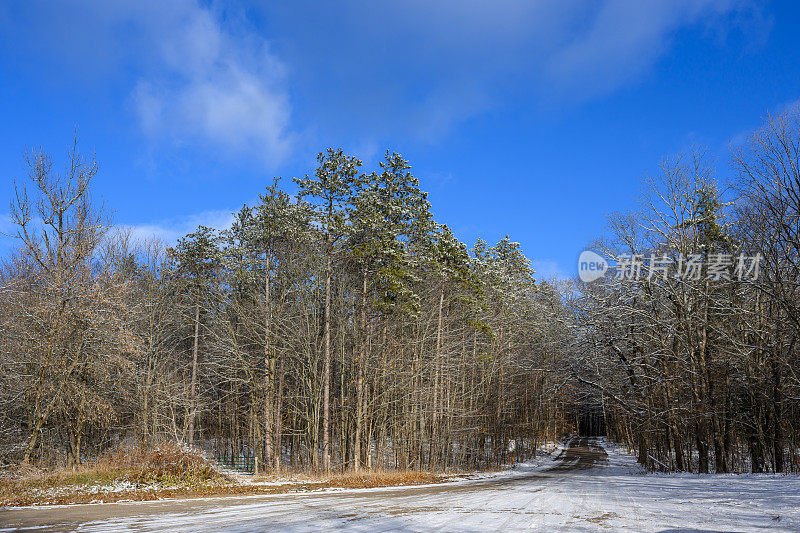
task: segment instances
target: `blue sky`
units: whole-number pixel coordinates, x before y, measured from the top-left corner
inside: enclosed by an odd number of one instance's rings
[[[83,151],[95,151],[101,167],[93,195],[114,211],[114,220],[141,235],[155,233],[169,241],[200,224],[223,226],[242,204],[252,202],[273,176],[300,176],[313,170],[315,153],[329,146],[342,147],[373,165],[387,148],[405,155],[430,197],[437,219],[451,226],[461,239],[497,241],[506,234],[519,241],[541,274],[574,275],[577,254],[604,229],[606,213],[634,208],[642,175],[655,171],[660,159],[699,143],[717,153],[721,178],[729,175],[727,147],[757,127],[766,112],[778,112],[800,98],[800,8],[790,2],[760,3],[734,0],[660,1],[541,1],[277,2],[142,2],[9,2],[0,4],[0,172],[4,194],[10,196],[12,179],[24,176],[21,154],[26,147],[41,145],[61,162],[77,125]]]

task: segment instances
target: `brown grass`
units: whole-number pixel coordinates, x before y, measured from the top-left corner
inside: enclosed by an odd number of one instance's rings
[[[268,475],[256,476],[252,480],[257,483],[261,481],[278,482],[285,480],[301,486],[312,486],[316,488],[370,488],[403,485],[414,485],[432,483],[441,483],[449,479],[442,475],[429,472],[409,471],[366,471],[362,472],[348,472],[329,475],[313,474],[296,474],[289,477],[277,477]]]
[[[192,450],[186,449],[174,443],[166,443],[147,449],[137,447],[132,452],[116,451],[103,458],[95,465],[94,469],[103,468],[114,471],[120,469],[125,473],[118,479],[138,484],[164,484],[177,485],[201,483],[220,481],[230,481],[200,454]]]
[[[241,481],[224,475],[199,454],[175,444],[163,444],[148,449],[136,447],[115,450],[74,470],[60,469],[40,469],[18,465],[0,470],[0,506],[54,505],[179,498],[237,495],[271,494],[317,490],[325,488],[369,488],[446,482],[449,478],[438,474],[417,471],[340,473],[331,475],[297,474],[290,477],[258,476]]]
[[[40,504],[85,503],[97,500],[106,501],[117,501],[121,499],[154,499],[156,494],[172,491],[205,494],[219,486],[233,484],[232,480],[215,469],[213,465],[198,453],[184,448],[174,443],[163,443],[150,448],[128,447],[114,450],[93,461],[72,469],[46,469],[20,465],[5,468],[0,476],[0,506]],[[123,490],[111,490],[114,484],[122,484]]]

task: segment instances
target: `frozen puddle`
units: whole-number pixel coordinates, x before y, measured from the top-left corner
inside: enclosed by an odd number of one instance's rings
[[[643,475],[632,457],[599,440],[575,440],[556,462],[524,466],[500,475],[439,485],[249,497],[7,510],[0,512],[0,531],[18,530],[55,531],[223,531],[227,532],[348,530],[353,531],[622,531],[800,531],[800,476],[763,475]]]

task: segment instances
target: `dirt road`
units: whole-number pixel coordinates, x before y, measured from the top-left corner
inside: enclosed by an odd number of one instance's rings
[[[779,479],[754,478],[757,484],[739,482],[710,486],[706,481],[712,478],[653,477],[641,475],[631,457],[617,451],[607,453],[601,440],[575,439],[559,457],[548,464],[522,466],[498,477],[440,485],[196,500],[124,503],[53,508],[8,510],[0,512],[0,531],[217,531],[240,532],[263,531],[314,531],[340,529],[355,531],[601,531],[740,531],[769,529],[790,531],[799,529],[800,485],[796,478],[782,483]],[[725,482],[731,478],[717,478]]]

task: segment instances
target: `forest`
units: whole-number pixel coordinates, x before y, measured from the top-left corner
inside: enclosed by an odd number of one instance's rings
[[[91,185],[100,168],[95,157],[80,155],[77,140],[62,163],[38,148],[25,152],[26,177],[15,180],[10,193],[15,250],[3,259],[0,287],[0,462],[72,466],[124,445],[177,441],[217,456],[255,455],[263,471],[434,470],[488,468],[530,456],[540,444],[574,432],[601,432],[629,446],[649,469],[701,472],[786,472],[799,470],[800,392],[798,333],[800,328],[800,115],[796,109],[768,118],[747,141],[732,146],[722,165],[703,148],[664,160],[655,174],[645,177],[637,209],[611,215],[590,249],[609,258],[623,255],[709,258],[730,253],[761,257],[758,276],[680,277],[671,271],[634,280],[611,274],[587,284],[574,279],[539,280],[519,244],[507,237],[496,243],[463,244],[448,226],[437,222],[407,159],[390,151],[374,170],[338,148],[319,153],[316,168],[303,178],[270,180],[255,205],[244,205],[225,230],[201,226],[175,243],[134,239],[92,195]]]

